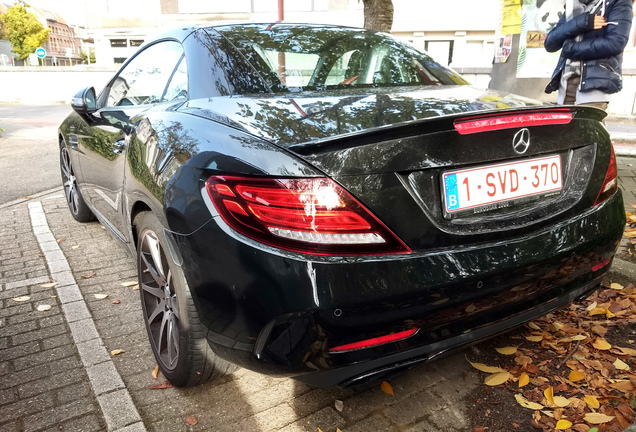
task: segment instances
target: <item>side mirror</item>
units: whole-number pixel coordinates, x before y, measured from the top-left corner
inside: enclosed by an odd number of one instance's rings
[[[82,90],[75,94],[71,102],[71,107],[79,114],[90,114],[97,111],[96,98],[95,91],[93,87],[89,87]]]

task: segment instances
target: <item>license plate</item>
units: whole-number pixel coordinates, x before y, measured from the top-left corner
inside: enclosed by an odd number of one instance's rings
[[[451,213],[471,209],[475,211],[487,211],[508,206],[510,201],[526,197],[540,195],[555,191],[560,191],[562,187],[561,159],[558,155],[517,162],[500,164],[444,173],[443,178],[443,184],[446,212]]]

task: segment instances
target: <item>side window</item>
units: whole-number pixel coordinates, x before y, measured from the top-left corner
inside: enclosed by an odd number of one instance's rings
[[[171,80],[164,96],[162,102],[179,100],[188,99],[188,89],[187,68],[185,56],[183,57]]]
[[[152,45],[137,55],[120,73],[110,87],[107,106],[123,106],[151,104],[160,102],[170,78],[178,61],[183,53],[183,49],[178,42],[168,41]]]

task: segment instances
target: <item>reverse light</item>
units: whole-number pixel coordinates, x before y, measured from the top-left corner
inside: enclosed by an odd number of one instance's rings
[[[388,343],[395,342],[406,339],[416,334],[419,329],[412,329],[410,330],[404,331],[383,336],[352,343],[339,346],[329,349],[329,353],[339,353],[362,349],[383,345]]]
[[[504,116],[496,116],[486,117],[472,120],[455,120],[454,125],[455,129],[462,135],[505,129],[545,125],[567,124],[571,122],[573,114],[569,111],[558,111],[556,112],[544,112],[523,114],[519,114]]]
[[[617,179],[617,168],[615,155],[613,145],[611,147],[611,153],[610,160],[608,168],[604,181],[602,185],[598,196],[594,204],[595,206],[601,203],[609,198],[616,192],[618,188]]]
[[[229,176],[214,176],[209,178],[206,185],[208,193],[215,207],[225,222],[236,231],[253,239],[271,246],[293,251],[321,255],[365,255],[409,253],[410,249],[380,221],[346,191],[331,179],[321,178],[276,179]]]

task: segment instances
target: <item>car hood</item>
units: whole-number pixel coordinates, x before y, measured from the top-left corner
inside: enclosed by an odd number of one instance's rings
[[[182,107],[181,111],[219,122],[247,132],[284,147],[329,139],[339,136],[355,134],[440,116],[478,111],[488,111],[515,108],[535,107],[545,105],[541,102],[501,92],[480,89],[470,86],[443,86],[422,89],[410,87],[365,89],[364,94],[358,89],[316,92],[292,93],[270,97],[242,96],[231,96],[192,100]]]

